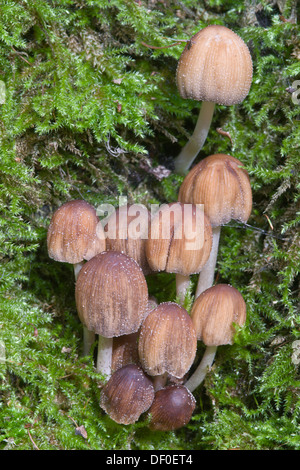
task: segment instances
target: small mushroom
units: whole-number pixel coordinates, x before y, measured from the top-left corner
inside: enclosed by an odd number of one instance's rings
[[[217,104],[229,106],[240,103],[244,100],[248,93],[251,85],[253,69],[251,56],[248,47],[238,35],[226,27],[219,25],[209,25],[194,35],[187,44],[179,60],[176,76],[177,85],[180,95],[184,98],[203,101],[194,132],[175,160],[175,170],[180,173],[185,173],[189,168],[204,144],[211,124],[215,106]]]
[[[208,260],[212,245],[212,231],[210,222],[207,216],[205,215],[201,206],[194,204],[184,204],[179,202],[162,205],[151,220],[151,228],[148,239],[146,243],[146,255],[150,268],[154,271],[164,271],[176,274],[176,287],[177,295],[181,304],[183,303],[189,284],[191,274],[199,273]]]
[[[104,227],[104,231],[106,235],[106,249],[121,252],[136,260],[141,267],[145,275],[149,274],[151,271],[148,264],[145,251],[145,246],[148,236],[148,232],[150,224],[151,214],[145,206],[137,204],[129,204],[117,208],[108,219]]]
[[[148,412],[150,418],[149,429],[157,431],[173,431],[187,425],[190,420],[196,405],[195,399],[191,392],[183,385],[170,385],[157,391],[155,394],[154,400]]]
[[[83,200],[73,200],[65,203],[56,210],[51,219],[47,234],[47,244],[49,257],[57,261],[75,265],[74,266],[75,281],[85,261],[91,259],[92,257],[106,249],[105,235],[94,208],[90,204]],[[84,328],[84,355],[89,353],[91,345],[95,339],[95,334]]]
[[[185,178],[180,188],[179,193],[178,200],[185,203],[203,204],[204,210],[211,223],[213,240],[212,247],[208,261],[201,271],[196,292],[196,297],[203,291],[212,286],[218,251],[221,227],[233,219],[246,223],[251,213],[252,207],[252,194],[249,176],[242,163],[237,159],[229,155],[223,154],[215,154],[207,157],[192,168]]]
[[[114,251],[107,251],[97,255],[86,263],[81,270],[76,283],[75,296],[78,313],[82,322],[90,330],[99,335],[98,344],[97,370],[108,376],[111,374],[112,346],[112,337],[131,334],[137,332],[147,312],[148,298],[148,290],[146,281],[143,273],[136,261],[124,254]]]
[[[219,284],[211,287],[204,291],[195,301],[192,307],[191,316],[198,340],[202,340],[206,347],[204,355],[199,365],[193,374],[184,385],[192,392],[203,381],[208,370],[212,365],[218,346],[228,344],[232,344],[234,332],[234,325],[242,326],[246,320],[246,304],[241,294],[237,289],[230,285],[224,284]]]
[[[117,423],[126,425],[134,423],[139,419],[140,415],[148,410],[154,399],[154,390],[152,382],[146,375],[140,367],[135,364],[128,364],[114,372],[102,390],[100,398],[100,407]]]
[[[161,388],[166,381],[168,373],[177,378],[183,377],[190,368],[194,360],[196,353],[197,343],[196,334],[190,316],[184,308],[173,302],[164,302],[159,305],[149,313],[143,322],[141,327],[138,346],[139,356],[142,366],[146,373],[155,378],[155,389]]]

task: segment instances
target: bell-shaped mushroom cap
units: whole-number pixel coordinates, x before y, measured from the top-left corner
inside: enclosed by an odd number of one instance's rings
[[[143,322],[141,327],[138,347],[140,360],[143,368],[149,375],[154,376],[162,375],[168,373],[178,378],[183,377],[185,373],[189,370],[194,360],[196,354],[197,342],[195,331],[190,316],[184,308],[173,302],[166,302],[161,304],[149,313]]]
[[[100,398],[100,406],[114,421],[120,424],[131,424],[137,421],[142,413],[148,410],[152,403],[154,398],[154,388],[151,380],[146,376],[141,368],[133,363],[116,370],[102,390]]]
[[[177,87],[182,97],[195,100],[213,102],[222,105],[232,105],[242,102],[248,94],[251,85],[253,69],[251,56],[248,47],[238,35],[224,26],[218,25],[209,25],[194,35],[186,46],[180,58],[177,69]]]
[[[151,416],[149,426],[151,430],[166,431],[172,431],[180,428],[186,425],[190,420],[196,405],[195,399],[191,392],[183,385],[170,385],[156,392],[155,395],[154,400],[148,412]]]
[[[108,219],[104,229],[106,237],[106,250],[118,251],[123,253],[136,260],[141,267],[145,275],[149,274],[151,271],[148,264],[145,251],[145,244],[148,237],[148,231],[150,224],[151,215],[145,206],[137,204],[129,204],[117,208]]]
[[[146,255],[150,266],[153,271],[163,271],[185,275],[199,273],[207,261],[209,257],[212,245],[212,231],[210,222],[208,218],[204,213],[203,208],[194,204],[185,204],[178,202],[163,205],[152,218],[150,234],[146,244]]]
[[[76,303],[79,317],[83,324],[91,331],[105,337],[111,337],[134,333],[138,330],[147,312],[148,296],[148,290],[146,281],[143,273],[136,261],[124,254],[117,252],[111,251],[100,253],[86,263],[81,269],[76,283],[75,292]]]
[[[194,325],[198,339],[203,341],[206,346],[218,346],[232,343],[234,332],[234,324],[241,326],[246,322],[246,305],[242,296],[238,290],[231,286],[226,284],[217,284],[204,291],[195,301],[192,307],[191,314],[192,321]]]
[[[205,158],[192,168],[185,178],[180,188],[178,197],[179,201],[186,203],[203,204],[205,212],[210,220],[212,227],[224,225],[233,219],[246,223],[251,213],[252,207],[252,194],[249,176],[242,163],[237,159],[229,155],[223,154],[215,154]]]
[[[90,259],[97,254],[105,250],[106,245],[104,232],[97,216],[96,211],[90,204],[83,200],[73,200],[65,203],[57,209],[52,218],[48,229],[47,238],[48,251],[49,257],[57,261],[75,264]]]

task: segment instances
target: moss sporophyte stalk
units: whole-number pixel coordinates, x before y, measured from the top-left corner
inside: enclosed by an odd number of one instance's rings
[[[299,450],[300,401],[299,353],[299,145],[299,6],[296,1],[266,2],[207,1],[166,2],[125,0],[74,2],[17,2],[10,0],[1,3],[0,28],[0,249],[1,263],[0,286],[0,449],[55,449],[110,450],[110,463],[140,465],[139,460],[118,460],[116,450],[151,450],[151,463],[183,463],[181,452],[222,449]],[[187,154],[189,162],[179,165],[180,154]],[[222,96],[212,96],[214,83]],[[229,96],[238,91],[238,102]]]

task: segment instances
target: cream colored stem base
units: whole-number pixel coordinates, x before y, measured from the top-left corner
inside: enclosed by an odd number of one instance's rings
[[[207,346],[204,354],[200,363],[195,371],[192,375],[187,381],[184,385],[192,392],[202,383],[208,371],[210,370],[214,360],[217,349],[217,346]]]
[[[111,376],[112,356],[112,350],[113,338],[106,338],[99,335],[98,338],[98,347],[97,360],[96,369],[99,374],[105,375],[108,380]]]
[[[190,284],[190,276],[186,275],[178,274],[177,272],[176,277],[176,294],[179,299],[180,306],[184,304],[185,297],[189,288]]]
[[[203,146],[207,137],[208,132],[210,128],[215,106],[215,103],[211,102],[202,102],[201,108],[199,114],[197,122],[193,133],[186,145],[183,148],[175,160],[175,171],[180,174],[185,174],[188,170],[196,157]]]
[[[210,256],[207,262],[203,268],[199,275],[197,287],[195,297],[196,298],[205,290],[212,286],[214,281],[214,276],[218,253],[220,236],[221,227],[215,227],[212,229],[213,237],[212,247],[211,251]]]

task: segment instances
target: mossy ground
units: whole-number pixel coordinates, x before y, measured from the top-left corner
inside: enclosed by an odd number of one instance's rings
[[[7,1],[0,3],[0,73],[1,87],[0,128],[1,149],[0,160],[0,260],[0,449],[169,449],[300,449],[300,377],[296,346],[300,338],[299,293],[299,199],[300,85],[299,6],[296,1],[214,1],[55,0]],[[117,425],[98,408],[101,379],[94,371],[93,357],[82,358],[82,327],[75,312],[73,267],[49,260],[46,247],[47,228],[53,211],[65,201],[81,197],[97,207],[102,202],[117,204],[119,195],[127,196],[129,202],[156,203],[175,201],[182,178],[173,173],[172,161],[193,129],[200,105],[180,98],[174,80],[177,61],[183,48],[183,42],[169,48],[160,48],[188,38],[202,27],[213,23],[224,24],[238,33],[249,45],[254,65],[253,85],[246,100],[240,106],[217,107],[209,137],[197,160],[213,153],[229,153],[242,161],[248,170],[253,190],[253,211],[247,227],[232,222],[223,228],[217,270],[217,281],[230,283],[242,292],[248,307],[247,325],[237,334],[235,345],[219,348],[215,364],[204,385],[195,392],[197,407],[189,425],[175,432],[157,433],[149,431],[146,420],[127,426]],[[162,273],[148,278],[150,292],[161,301],[175,299],[175,276]],[[232,141],[216,132],[220,127],[231,135]],[[146,47],[142,42],[160,49]]]

